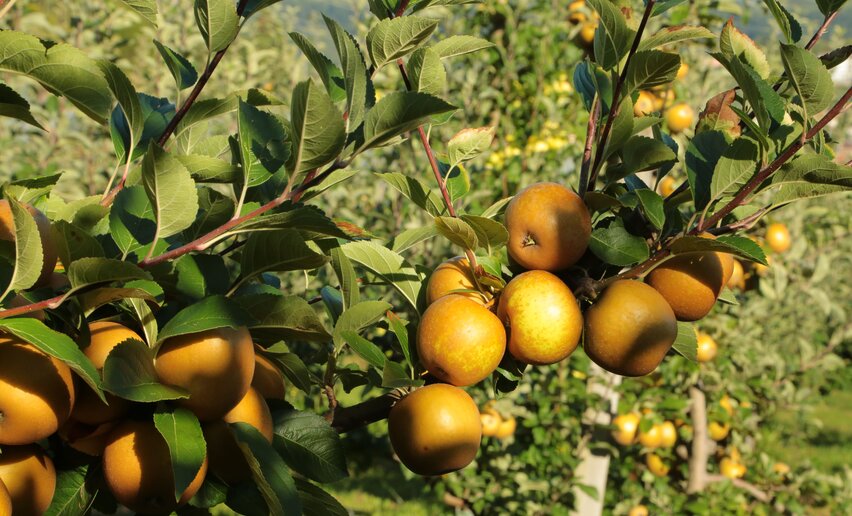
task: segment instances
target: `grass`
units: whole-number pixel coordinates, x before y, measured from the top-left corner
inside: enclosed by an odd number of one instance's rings
[[[842,471],[845,465],[852,464],[852,401],[852,392],[836,391],[822,398],[822,402],[803,414],[797,411],[789,411],[779,412],[773,420],[772,428],[767,435],[768,453],[793,467],[808,462],[816,468],[828,473]]]

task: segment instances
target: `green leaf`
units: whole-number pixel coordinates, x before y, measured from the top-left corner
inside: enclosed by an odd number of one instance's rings
[[[224,160],[213,157],[202,155],[193,154],[191,155],[178,155],[174,156],[189,172],[192,179],[197,182],[202,183],[234,183],[240,180],[243,174],[241,167]]]
[[[588,248],[599,258],[606,263],[619,266],[628,266],[646,260],[649,256],[649,247],[642,237],[630,234],[623,226],[614,225],[607,228],[597,228],[592,232]]]
[[[305,270],[314,269],[323,265],[327,261],[326,257],[313,251],[307,246],[297,230],[291,229],[284,229],[279,231],[265,231],[253,233],[248,238],[242,254],[241,263],[241,283],[254,276],[267,272],[273,271],[278,272],[294,270]]]
[[[308,478],[323,483],[338,481],[348,476],[346,461],[341,441],[337,433],[324,418],[313,412],[295,410],[291,407],[277,409],[272,411],[276,448],[284,459],[289,467]]]
[[[18,201],[4,193],[4,197],[8,201],[12,217],[15,254],[14,268],[9,283],[0,299],[5,298],[8,293],[12,291],[25,290],[33,286],[40,277],[44,263],[44,256],[40,232],[35,220],[28,210]]]
[[[289,36],[305,55],[318,74],[326,89],[332,101],[337,102],[348,97],[344,88],[339,85],[345,81],[343,73],[338,66],[333,63],[329,58],[317,49],[307,37],[297,32],[290,32]]]
[[[610,134],[606,144],[603,159],[607,159],[613,154],[619,151],[630,138],[633,133],[634,119],[633,104],[632,99],[629,95],[625,95],[621,101],[615,116]]]
[[[461,55],[469,54],[484,49],[494,47],[494,44],[486,40],[472,36],[466,35],[454,35],[446,38],[429,47],[438,54],[441,59],[445,59]]]
[[[222,98],[213,98],[196,101],[189,109],[184,117],[178,125],[175,134],[175,139],[179,139],[187,131],[194,126],[212,118],[227,114],[236,111],[239,106],[239,99],[243,99],[248,103],[255,106],[282,105],[279,101],[272,98],[266,93],[256,89],[249,90],[232,94]]]
[[[403,231],[394,237],[392,243],[392,250],[397,253],[403,252],[424,241],[432,238],[440,234],[434,225],[429,225]]]
[[[616,67],[622,58],[626,56],[635,35],[635,32],[628,27],[623,14],[615,5],[608,0],[588,0],[591,5],[600,17],[600,23],[595,31],[594,44],[594,51],[595,61],[606,70]]]
[[[161,384],[158,379],[154,364],[153,350],[137,339],[128,339],[115,346],[106,359],[103,370],[104,389],[122,398],[133,401],[147,403],[159,401],[180,399],[189,397],[189,393],[182,389]]]
[[[801,27],[794,17],[782,6],[778,0],[762,0],[775,19],[779,27],[786,38],[788,43],[792,43],[801,39],[802,33]]]
[[[310,395],[311,387],[311,381],[310,374],[305,364],[299,356],[293,353],[276,353],[270,356],[270,357],[280,368],[289,382],[297,388]],[[271,347],[268,351],[272,351]]]
[[[470,175],[465,167],[460,164],[452,168],[447,164],[442,161],[438,161],[439,169],[444,180],[449,194],[452,201],[455,201],[465,196],[470,190],[471,186],[470,179]]]
[[[323,15],[323,17],[336,47],[343,71],[343,80],[346,92],[346,108],[348,124],[350,130],[359,126],[363,122],[366,111],[367,97],[367,91],[371,88],[370,79],[363,55],[354,37],[345,30],[335,21]]]
[[[751,68],[755,70],[760,78],[765,80],[769,77],[770,71],[770,66],[763,51],[757,45],[754,41],[734,26],[731,19],[725,25],[720,36],[720,46],[721,54],[730,60],[741,61],[748,64]]]
[[[269,514],[301,514],[302,509],[294,481],[285,463],[273,447],[259,431],[250,424],[240,422],[229,424],[251,469],[254,482],[266,502],[269,509]]]
[[[360,336],[357,332],[349,330],[341,331],[341,337],[354,351],[371,365],[382,371],[387,360],[386,356],[378,346],[366,339]]]
[[[686,254],[696,252],[706,252],[711,251],[732,254],[750,261],[766,264],[765,258],[765,254],[760,246],[750,239],[745,237],[731,236],[722,236],[716,239],[712,239],[695,236],[684,236],[673,241],[670,247],[673,255]]]
[[[727,149],[717,162],[713,172],[710,188],[711,199],[718,199],[726,193],[730,193],[744,184],[755,172],[758,164],[759,150],[756,141],[743,137],[738,139]]]
[[[30,106],[28,102],[16,92],[0,81],[0,116],[12,118],[22,121],[40,129],[45,130],[43,126],[35,119],[30,110]]]
[[[625,169],[627,174],[656,169],[662,166],[676,162],[677,157],[672,149],[662,141],[643,136],[636,135],[629,138],[622,151]]]
[[[69,293],[98,284],[142,279],[147,280],[151,279],[150,275],[133,263],[112,259],[96,257],[78,258],[67,267],[68,279],[73,289]]]
[[[337,245],[330,252],[332,266],[338,279],[345,309],[349,308],[356,304],[360,301],[360,295],[358,278],[353,265],[349,259]]]
[[[160,410],[154,413],[153,418],[155,426],[168,445],[174,478],[175,496],[175,501],[179,500],[181,496],[196,477],[205,459],[207,452],[206,445],[199,421],[192,412],[184,408],[176,408],[168,411]]]
[[[765,189],[773,189],[772,202],[773,206],[780,206],[799,199],[816,197],[846,191],[852,189],[852,167],[842,165],[833,161],[829,157],[813,154],[805,154],[786,164],[772,176]]]
[[[198,76],[196,69],[184,56],[165,45],[155,39],[154,44],[174,79],[178,90],[182,90],[191,87],[196,83]]]
[[[273,340],[290,339],[326,342],[331,339],[331,335],[325,327],[314,309],[303,298],[296,296],[283,296],[272,294],[254,294],[234,298],[235,302],[239,304],[253,319],[248,326],[259,337],[267,335]]]
[[[356,333],[373,324],[380,320],[391,307],[391,305],[383,301],[362,301],[342,313],[335,325],[333,337],[336,351],[340,350],[345,342],[342,333],[348,331]]]
[[[406,64],[411,90],[435,95],[439,95],[444,91],[447,79],[446,71],[439,55],[432,49],[428,47],[424,47],[417,50],[413,53]]]
[[[243,11],[243,16],[247,19],[255,14],[261,10],[274,5],[282,1],[283,0],[248,0],[245,7]]]
[[[666,45],[670,45],[684,41],[695,39],[711,39],[716,37],[712,32],[704,27],[698,26],[678,25],[676,26],[664,27],[654,34],[642,40],[639,45],[638,51],[648,50]]]
[[[374,67],[377,71],[383,66],[407,55],[415,50],[426,41],[438,25],[438,21],[416,16],[407,16],[397,18],[382,20],[371,29],[366,38],[368,51]]]
[[[66,469],[57,473],[54,493],[50,504],[42,516],[75,516],[86,514],[93,500],[93,495],[86,490],[86,481],[89,465],[85,464],[72,469]]]
[[[478,247],[483,248],[490,254],[491,250],[505,245],[509,238],[508,230],[500,222],[484,217],[468,215],[461,215],[461,219],[469,225],[475,231]]]
[[[719,131],[703,131],[695,136],[690,142],[686,151],[685,161],[687,176],[696,209],[703,210],[711,198],[711,184],[714,171],[719,160],[729,146],[725,134]]]
[[[64,44],[46,44],[33,36],[9,30],[0,31],[0,70],[25,75],[37,81],[54,94],[65,96],[68,100],[89,117],[100,123],[104,123],[109,116],[112,105],[112,97],[109,87],[96,62],[89,58],[78,49]]]
[[[781,59],[789,79],[799,96],[799,101],[806,110],[806,115],[814,116],[831,104],[834,89],[831,75],[819,59],[811,52],[795,45],[789,45],[781,44]]]
[[[440,233],[451,242],[465,249],[476,249],[479,243],[477,235],[473,228],[468,223],[461,219],[455,217],[445,216],[439,216],[434,218],[435,226]]]
[[[271,178],[280,169],[284,166],[290,155],[292,142],[290,136],[281,123],[276,117],[249,104],[240,99],[238,113],[238,129],[239,155],[242,175],[241,182],[244,188],[259,186]]]
[[[626,80],[627,89],[624,94],[628,95],[639,89],[645,89],[670,83],[675,80],[678,71],[681,65],[681,60],[678,54],[671,53],[654,50],[646,50],[635,53],[629,67]]]
[[[301,478],[295,479],[297,489],[302,503],[304,516],[348,516],[349,514],[346,508],[331,495],[317,486],[316,486]]]
[[[90,315],[93,311],[100,307],[113,302],[132,299],[138,299],[148,301],[156,301],[156,298],[149,290],[137,288],[115,288],[107,287],[85,292],[79,296],[79,302],[81,307],[86,315]],[[161,288],[159,293],[162,294]],[[156,283],[150,282],[156,285]]]
[[[196,23],[210,53],[214,53],[227,48],[236,36],[239,30],[239,18],[236,12],[236,4],[230,0],[195,0],[194,12]]]
[[[153,242],[156,243],[159,238],[165,238],[176,234],[187,228],[194,222],[198,209],[198,198],[195,185],[188,172],[181,163],[160,147],[152,142],[142,163],[142,183],[148,198],[154,210],[154,216],[157,222],[157,228]]]
[[[817,0],[816,2],[819,9],[822,14],[826,17],[837,11],[845,4],[846,0]]]
[[[144,20],[154,27],[157,28],[157,16],[158,10],[156,0],[117,0],[120,4],[141,16]]]
[[[361,146],[360,150],[379,146],[407,132],[415,129],[424,124],[433,116],[455,110],[455,107],[436,97],[425,93],[415,92],[395,92],[383,97],[367,114],[364,125],[364,142]]]
[[[102,391],[100,375],[90,360],[85,356],[77,345],[69,336],[51,329],[39,320],[32,318],[11,318],[0,320],[0,329],[17,337],[24,341],[29,343],[45,353],[63,361],[87,383],[101,399],[105,401]]]
[[[340,247],[349,259],[361,265],[393,286],[408,302],[412,308],[416,308],[417,300],[422,284],[422,276],[399,254],[371,241],[359,241],[346,244]]]
[[[692,362],[697,362],[697,338],[695,329],[692,323],[677,321],[677,335],[673,347],[674,350]]]
[[[487,150],[490,146],[494,138],[495,127],[483,127],[481,128],[467,128],[462,130],[452,137],[448,144],[448,149],[449,163],[451,167],[455,167],[462,162],[470,160],[478,156]]]
[[[382,387],[392,389],[416,386],[421,386],[424,382],[422,379],[416,380],[410,378],[401,364],[388,360],[382,372]]]
[[[659,194],[649,189],[644,188],[634,190],[642,206],[643,211],[649,222],[657,229],[662,229],[665,222],[665,215],[663,199]]]
[[[158,140],[175,113],[175,106],[166,99],[154,97],[139,93],[137,97],[141,111],[137,118],[143,119],[141,134],[135,134],[136,139],[129,159],[127,156],[130,150],[131,138],[131,129],[122,109],[118,107],[114,109],[109,121],[110,127],[110,133],[116,154],[123,163],[128,159],[134,160],[145,153],[150,143]]]
[[[104,257],[104,252],[99,242],[92,236],[77,226],[65,221],[60,220],[53,223],[53,234],[54,240],[61,263],[66,264],[70,264],[80,258],[93,257]]]
[[[98,65],[107,81],[111,92],[118,101],[118,105],[124,117],[124,124],[128,130],[127,140],[123,144],[126,154],[123,158],[129,160],[131,149],[136,147],[142,135],[146,120],[145,114],[134,86],[118,66],[106,60],[99,60]]]
[[[426,186],[419,180],[397,172],[390,173],[379,173],[375,174],[416,205],[425,210],[431,215],[439,215],[443,210],[440,199]]]
[[[259,216],[249,220],[235,227],[228,235],[243,233],[252,233],[260,231],[276,231],[289,228],[296,229],[304,239],[316,239],[328,236],[339,238],[348,238],[347,234],[340,229],[337,224],[316,206],[285,203],[280,206],[280,212]]]
[[[195,303],[179,311],[161,330],[158,337],[158,343],[171,337],[225,327],[236,329],[247,325],[250,321],[248,314],[232,300],[223,296],[210,296]]]
[[[115,198],[110,209],[109,218],[110,235],[117,246],[125,256],[131,252],[137,251],[153,241],[156,230],[156,222],[153,209],[142,185],[134,185],[121,190]]]
[[[410,324],[406,321],[402,319],[395,313],[389,311],[386,315],[388,322],[389,329],[396,337],[400,348],[409,366],[413,368],[416,362],[417,352],[415,343],[409,337],[409,330]]]
[[[345,126],[342,116],[326,92],[315,87],[312,81],[308,80],[298,84],[293,92],[291,103],[291,123],[293,130],[294,149],[288,167],[296,175],[322,166],[333,161],[340,155],[345,143]]]

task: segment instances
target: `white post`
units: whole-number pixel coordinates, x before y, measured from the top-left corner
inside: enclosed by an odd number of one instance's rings
[[[591,448],[588,444],[581,452],[581,462],[575,473],[577,479],[581,484],[594,487],[597,492],[597,497],[590,496],[578,487],[574,489],[575,494],[576,506],[572,514],[580,516],[600,516],[603,511],[603,503],[610,460],[609,453],[597,451],[593,453]],[[590,369],[587,387],[588,392],[609,401],[609,411],[599,411],[589,408],[583,416],[583,424],[588,427],[592,433],[591,442],[608,439],[609,430],[604,428],[611,423],[613,415],[617,413],[619,396],[615,389],[621,382],[622,377],[605,371],[593,363]]]

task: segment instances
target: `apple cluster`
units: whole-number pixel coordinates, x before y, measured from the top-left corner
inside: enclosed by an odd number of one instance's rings
[[[257,353],[249,331],[242,327],[214,329],[165,339],[150,365],[161,383],[177,388],[177,404],[194,413],[200,422],[208,452],[193,481],[178,498],[175,494],[172,461],[168,444],[152,420],[153,405],[106,392],[103,398],[76,377],[65,363],[13,335],[0,338],[0,442],[0,515],[40,515],[48,508],[56,488],[56,472],[52,461],[37,442],[56,436],[85,457],[101,457],[105,485],[119,503],[141,514],[161,514],[184,504],[198,492],[209,470],[231,486],[252,477],[249,466],[228,424],[245,423],[255,428],[271,444],[273,437],[273,421],[266,399],[284,399],[285,385],[280,370],[268,359]],[[101,374],[109,356],[117,347],[138,346],[148,349],[141,336],[117,321],[91,321],[79,339],[83,353]]]
[[[536,183],[519,192],[506,207],[505,222],[509,235],[507,246],[510,263],[526,270],[514,276],[501,291],[493,294],[481,286],[467,258],[457,257],[438,265],[428,281],[426,299],[428,304],[418,327],[417,352],[432,384],[411,393],[391,410],[390,437],[395,451],[407,468],[422,475],[437,475],[462,468],[474,460],[483,432],[476,403],[460,388],[476,384],[493,374],[507,352],[519,363],[543,366],[561,361],[575,351],[584,335],[584,350],[591,360],[607,371],[624,376],[644,376],[655,370],[674,344],[678,333],[677,321],[695,321],[708,314],[733,272],[733,256],[716,252],[695,252],[676,255],[652,270],[645,279],[604,280],[605,287],[584,310],[565,281],[587,250],[591,234],[591,216],[583,200],[570,189],[555,183]]]

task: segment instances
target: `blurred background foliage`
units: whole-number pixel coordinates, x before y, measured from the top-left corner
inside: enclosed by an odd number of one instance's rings
[[[585,446],[613,454],[605,500],[608,513],[623,514],[640,502],[656,513],[789,513],[852,514],[852,326],[852,197],[847,195],[798,204],[796,208],[769,215],[769,222],[786,222],[794,238],[790,251],[772,257],[772,266],[764,276],[748,270],[747,289],[737,293],[738,305],[720,304],[699,326],[720,344],[717,360],[700,365],[672,355],[654,375],[622,382],[619,412],[644,411],[644,420],[678,422],[679,447],[657,452],[672,471],[659,478],[650,472],[640,445],[621,447],[591,434],[581,421],[585,412],[605,409],[605,402],[587,393],[588,359],[580,352],[556,366],[533,368],[513,394],[497,396],[490,387],[474,394],[482,405],[496,397],[493,407],[505,417],[515,417],[519,424],[513,436],[504,440],[486,438],[478,460],[464,471],[433,479],[414,478],[393,461],[384,421],[346,435],[352,477],[329,487],[347,508],[357,513],[431,514],[455,511],[464,513],[563,514],[572,506],[577,480],[573,475]],[[433,9],[446,34],[476,34],[496,44],[493,49],[454,61],[448,71],[446,98],[462,108],[454,119],[432,131],[436,149],[461,127],[498,126],[491,152],[470,165],[471,189],[468,211],[475,212],[537,180],[575,183],[587,118],[572,84],[573,68],[587,53],[580,36],[584,23],[571,23],[566,0],[502,0],[471,6],[451,17]],[[171,77],[165,75],[153,39],[175,48],[202,70],[207,52],[183,1],[160,0],[160,27],[157,31],[113,1],[62,2],[35,0],[16,4],[0,25],[84,48],[92,57],[114,59],[141,91],[179,103]],[[0,180],[66,173],[55,192],[66,201],[101,193],[114,166],[109,135],[67,103],[21,79],[10,77],[10,85],[29,100],[46,133],[8,119],[0,119]],[[328,15],[363,37],[369,18],[365,0],[289,0],[249,22],[204,92],[207,97],[238,89],[261,88],[286,99],[294,85],[309,75],[308,64],[286,33],[296,30],[309,36],[325,53],[334,54],[319,13]],[[321,206],[334,218],[348,220],[381,237],[425,224],[424,215],[373,173],[401,172],[430,183],[427,163],[415,141],[361,158],[353,181],[324,195]],[[691,436],[688,389],[696,384],[706,393],[710,419],[729,423],[731,430],[712,453],[707,467],[716,474],[721,458],[737,452],[747,469],[743,480],[769,497],[764,502],[729,481],[714,482],[700,494],[686,495],[687,463],[683,446]],[[665,19],[667,23],[702,24],[717,33],[731,15],[761,45],[777,41],[760,2],[713,1],[680,3]],[[698,109],[731,82],[699,43],[677,48],[690,70],[668,92],[658,92],[666,107],[677,99]],[[442,241],[431,240],[407,251],[427,271],[454,253]],[[815,50],[818,54],[849,42],[850,10],[846,8]],[[811,1],[787,4],[809,36],[822,20]],[[399,88],[399,76],[388,68],[376,79],[377,95]],[[834,122],[835,141],[849,141],[849,112]],[[359,387],[338,394],[344,406],[372,395]],[[214,122],[232,133],[236,122],[225,117]],[[834,76],[841,89],[849,85],[848,73]],[[293,278],[292,290],[304,290],[305,278]],[[733,408],[729,415],[718,407],[724,397]],[[589,7],[574,6],[588,20],[593,19]],[[391,346],[381,330],[371,340]],[[836,148],[841,160],[849,160],[849,148]],[[392,295],[376,288],[368,293],[376,298]],[[310,406],[293,390],[293,403]],[[761,238],[764,223],[752,233]]]

